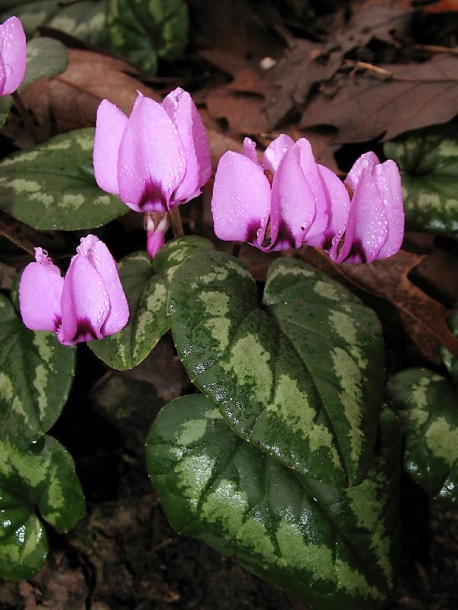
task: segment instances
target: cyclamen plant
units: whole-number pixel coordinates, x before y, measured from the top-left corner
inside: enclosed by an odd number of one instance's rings
[[[183,233],[177,209],[198,195],[212,174],[205,129],[191,95],[178,87],[160,104],[139,94],[129,118],[107,99],[100,104],[95,129],[61,135],[31,151],[15,153],[0,164],[0,185],[26,179],[28,167],[33,167],[35,195],[48,178],[34,169],[56,157],[84,179],[93,196],[79,217],[73,205],[60,207],[59,189],[47,191],[56,212],[51,221],[61,229],[87,229],[87,215],[97,209],[100,226],[124,212],[116,198],[135,212],[145,214],[147,251],[135,251],[116,263],[105,244],[92,233],[82,238],[64,276],[41,247],[35,246],[35,259],[22,272],[17,297],[24,326],[7,297],[0,298],[0,336],[12,356],[4,359],[0,381],[0,412],[5,425],[0,438],[0,576],[19,579],[39,569],[48,552],[44,519],[62,533],[73,527],[83,512],[84,498],[69,454],[47,433],[62,411],[73,379],[76,343],[85,342],[109,366],[124,371],[142,362],[165,333],[170,332],[179,356],[196,390],[166,405],[152,424],[146,443],[147,470],[173,528],[197,536],[272,583],[299,596],[314,610],[381,609],[389,598],[396,578],[399,544],[399,508],[400,435],[397,415],[384,402],[384,348],[381,327],[375,312],[326,275],[292,256],[274,260],[260,292],[249,270],[236,257],[216,250],[212,241]],[[226,152],[218,162],[211,205],[216,235],[223,240],[245,241],[265,252],[313,246],[325,250],[334,263],[368,263],[397,253],[405,231],[401,186],[397,165],[367,152],[357,160],[344,182],[314,159],[309,141],[281,135],[268,146],[259,162],[254,141],[244,140],[243,153]],[[10,197],[15,203],[8,212],[20,219],[23,192]],[[92,145],[95,182],[86,180]],[[1,65],[16,65],[7,48]],[[170,222],[176,238],[164,242]],[[35,197],[34,204],[41,205],[44,197]],[[32,204],[28,220],[34,225]]]

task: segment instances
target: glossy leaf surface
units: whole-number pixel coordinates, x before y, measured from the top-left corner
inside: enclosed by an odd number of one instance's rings
[[[140,251],[128,256],[121,260],[118,265],[121,282],[128,300],[130,314],[128,323],[121,331],[100,341],[95,341],[88,344],[94,353],[111,367],[120,370],[124,370],[132,368],[138,364],[148,355],[162,335],[168,330],[169,326],[167,315],[167,286],[165,280],[160,276],[154,275],[152,260],[146,252]]]
[[[128,299],[130,315],[128,324],[122,331],[102,340],[87,343],[97,356],[113,368],[120,370],[130,369],[139,364],[148,355],[165,332],[169,330],[170,324],[167,313],[167,303],[170,278],[176,266],[192,254],[200,250],[214,249],[212,243],[203,238],[190,236],[171,241],[161,249],[153,261],[146,252],[141,251],[128,256],[119,262],[119,271],[124,290]]]
[[[432,497],[458,507],[458,391],[444,377],[425,369],[408,369],[396,375],[388,384],[388,391],[394,406],[399,410],[404,422],[406,437],[406,445],[404,459],[404,468],[413,479]]]
[[[0,164],[0,208],[15,218],[41,230],[59,229],[64,230],[89,229],[103,225],[127,212],[127,208],[116,196],[110,195],[99,189],[95,182],[92,165],[92,156],[94,133],[92,127],[57,136],[30,150],[15,153],[5,158]]]
[[[37,439],[55,423],[66,401],[72,384],[75,367],[75,349],[63,346],[57,340],[53,333],[29,331],[22,323],[10,301],[0,294],[0,416],[2,423],[0,436],[9,435],[19,436],[30,440]]]
[[[177,399],[163,408],[152,427],[147,440],[147,463],[150,476],[169,520],[177,531],[200,538],[230,557],[234,557],[245,567],[259,576],[300,597],[313,610],[372,610],[382,608],[391,590],[397,557],[398,512],[399,437],[397,420],[390,410],[384,410],[381,420],[381,453],[374,461],[366,479],[358,487],[337,489],[306,477],[284,466],[268,454],[235,435],[209,400],[198,394]]]
[[[401,171],[403,193],[406,218],[406,227],[411,230],[449,233],[458,231],[458,196],[456,186],[458,178],[458,129],[452,125],[433,127],[409,134],[384,145],[385,154],[396,161]]]
[[[0,554],[0,576],[9,579],[19,579],[28,577],[40,569],[46,557],[48,545],[42,518],[61,533],[68,531],[82,516],[84,509],[84,499],[79,481],[75,473],[73,461],[68,453],[54,438],[46,435],[30,445],[19,441],[12,441],[10,437],[0,438]]]
[[[274,262],[268,276],[262,304],[258,301],[258,289],[250,273],[238,260],[222,252],[196,254],[177,268],[171,284],[169,307],[172,333],[178,352],[193,383],[214,403],[233,430],[244,439],[268,452],[284,464],[306,475],[337,486],[355,485],[363,479],[371,462],[382,398],[384,353],[379,322],[374,313],[346,290],[323,274],[299,261],[283,258]]]

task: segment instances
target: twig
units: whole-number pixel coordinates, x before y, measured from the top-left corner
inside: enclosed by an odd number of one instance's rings
[[[362,70],[372,72],[379,76],[383,77],[384,79],[388,79],[393,78],[393,74],[389,71],[369,63],[358,61],[349,60],[345,60],[345,66],[351,67],[353,68],[352,73],[356,72],[358,70]]]
[[[424,50],[428,51],[432,53],[446,53],[458,55],[458,48],[453,48],[435,45],[424,45],[420,44],[414,46],[415,49]]]
[[[10,241],[34,257],[35,255],[35,249],[32,243],[26,239],[16,233],[12,225],[12,220],[7,214],[0,210],[0,233]]]

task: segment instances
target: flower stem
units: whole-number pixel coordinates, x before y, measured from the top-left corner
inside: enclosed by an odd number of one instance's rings
[[[183,226],[181,220],[181,216],[178,206],[169,212],[171,224],[173,232],[175,238],[178,237],[184,236]]]
[[[29,112],[25,106],[19,93],[16,91],[11,94],[16,107],[27,130],[33,139],[35,143],[39,143],[40,141],[34,125]]]

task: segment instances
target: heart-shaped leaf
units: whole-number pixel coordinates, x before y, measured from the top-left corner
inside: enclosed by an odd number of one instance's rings
[[[154,260],[145,252],[138,252],[126,257],[119,262],[120,279],[128,299],[130,315],[128,325],[119,332],[100,341],[93,341],[88,344],[94,353],[111,367],[120,370],[130,369],[142,362],[152,350],[163,334],[169,330],[170,325],[167,313],[167,304],[170,279],[176,266],[198,251],[211,250],[215,248],[209,240],[193,236],[187,236],[169,242],[159,251]]]
[[[391,379],[387,386],[390,398],[395,406],[400,412],[403,419],[406,435],[406,444],[404,458],[404,468],[415,481],[432,497],[458,507],[458,391],[444,377],[425,369],[409,369],[401,372]]]
[[[60,533],[68,531],[80,518],[84,511],[84,498],[79,481],[75,473],[73,460],[63,447],[52,437],[46,435],[29,445],[22,441],[14,441],[9,437],[0,438],[0,576],[9,579],[19,579],[28,577],[39,570],[45,560],[48,548],[46,532],[41,518],[51,525]]]
[[[284,466],[265,452],[251,445],[232,432],[210,401],[199,394],[180,398],[164,407],[151,428],[147,441],[147,468],[169,520],[177,531],[198,537],[228,556],[234,557],[244,566],[259,576],[300,597],[314,610],[370,610],[382,608],[391,591],[396,564],[399,531],[398,514],[399,434],[397,420],[391,411],[385,409],[381,418],[380,453],[374,460],[367,477],[359,486],[346,489],[338,489],[308,478]]]
[[[79,0],[78,2],[58,3],[57,6],[59,10],[45,23],[48,27],[59,30],[84,41],[91,44],[97,43],[101,38],[105,25],[105,0]]]
[[[94,178],[92,160],[94,129],[88,128],[59,135],[28,151],[13,153],[0,163],[0,208],[15,218],[41,230],[65,230],[88,229],[101,226],[126,213],[128,209],[117,196],[107,194],[98,187]]]
[[[140,0],[109,0],[107,12],[107,23],[106,32],[108,43],[125,54],[145,70],[154,74],[157,69],[157,58],[161,57],[170,60],[177,59],[182,53],[187,42],[188,17],[186,4],[181,0],[151,0],[147,2]]]
[[[383,391],[383,345],[380,326],[375,314],[344,288],[321,273],[299,261],[283,258],[274,262],[267,280],[263,302],[259,304],[257,287],[250,273],[235,258],[220,252],[195,254],[177,268],[171,283],[169,307],[172,333],[178,352],[193,383],[214,403],[233,430],[244,439],[268,452],[286,465],[306,475],[337,486],[355,485],[363,479],[371,463]]]
[[[34,332],[27,329],[17,315],[10,301],[0,294],[0,417],[2,422],[0,437],[7,434],[36,440],[55,423],[66,401],[72,384],[75,367],[75,348],[62,346],[53,333],[43,332]]]
[[[458,231],[458,198],[456,186],[458,175],[458,130],[455,126],[448,124],[444,126],[436,126],[408,134],[384,145],[385,154],[396,161],[401,171],[403,193],[407,227],[412,230],[450,233]]]

